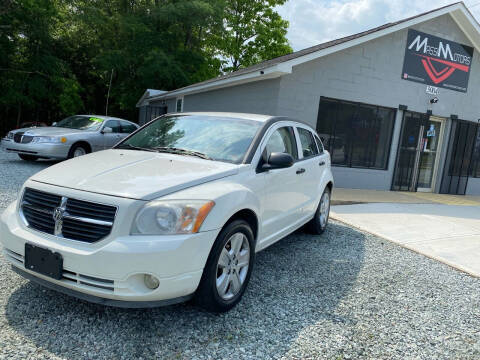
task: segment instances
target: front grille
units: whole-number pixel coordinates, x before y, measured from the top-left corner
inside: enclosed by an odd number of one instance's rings
[[[94,277],[78,273],[63,269],[62,274],[62,282],[64,282],[76,285],[78,284],[94,288],[93,290],[101,289],[101,290],[113,292],[114,290],[114,282],[113,280]],[[24,263],[24,256],[8,249],[4,249],[4,253],[7,258],[13,263],[18,266],[23,267]]]
[[[77,273],[65,270],[64,269],[62,275],[63,281],[79,284],[84,286],[93,287],[98,289],[105,290],[112,292],[114,291],[114,281],[112,280],[105,279],[84,275]]]
[[[23,135],[23,132],[18,132],[20,133],[15,133],[13,139],[14,137],[14,142],[19,143],[21,142],[21,139]]]
[[[104,221],[113,222],[115,217],[116,209],[115,207],[83,201],[74,199],[68,199],[66,206],[66,210],[70,215],[77,216],[85,216]]]
[[[24,135],[23,131],[19,133],[15,133],[13,137],[15,143],[29,143],[32,141],[33,137],[34,136],[28,135]]]
[[[33,189],[27,188],[24,193],[22,201],[22,211],[29,227],[33,228],[37,230],[51,234],[54,234],[55,222],[53,218],[53,210],[61,205],[61,196],[50,194]]]
[[[18,265],[23,265],[24,263],[24,256],[21,255],[8,249],[4,249],[4,255],[12,262]]]
[[[92,243],[101,240],[110,234],[115,218],[117,207],[63,197],[29,188],[26,188],[23,197],[21,205],[21,212],[28,227],[40,231],[69,239]],[[54,212],[57,218],[55,221]]]

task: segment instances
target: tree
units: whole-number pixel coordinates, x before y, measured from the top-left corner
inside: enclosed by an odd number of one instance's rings
[[[111,73],[113,73],[109,102],[109,114],[133,120],[138,116],[135,104],[146,88],[170,90],[218,76],[222,70],[233,70],[292,51],[285,37],[288,24],[272,9],[287,0],[16,0],[0,0],[0,130],[1,134],[24,121],[52,122],[79,112],[104,114]]]
[[[288,42],[286,37],[288,25],[288,21],[282,19],[280,15],[273,9],[276,6],[284,4],[287,0],[226,0],[226,6],[224,14],[224,26],[223,31],[219,33],[215,41],[218,47],[219,55],[226,60],[224,63],[223,71],[235,71],[242,67],[246,67],[256,63],[289,53],[293,51]]]
[[[71,33],[68,43],[72,46],[73,59],[79,59],[74,67],[83,83],[90,84],[85,89],[85,94],[95,111],[101,113],[105,111],[105,99],[112,69],[114,74],[111,87],[109,113],[134,120],[136,116],[135,104],[146,88],[155,88],[169,90],[184,86],[219,75],[220,61],[213,58],[213,54],[205,50],[206,39],[214,28],[220,28],[223,8],[221,0],[167,0],[157,1],[139,0],[135,1],[115,0],[108,2],[101,0],[76,0],[76,5],[72,10],[72,18],[76,19],[75,31]]]
[[[8,8],[0,13],[0,53],[5,54],[0,63],[0,91],[2,95],[0,103],[6,115],[14,110],[16,114],[16,127],[24,120],[41,120],[45,121],[49,113],[62,113],[79,110],[82,106],[82,101],[78,93],[80,86],[71,72],[68,62],[62,58],[63,51],[60,39],[61,32],[59,27],[62,22],[62,6],[60,2],[55,0],[20,0],[10,2]]]

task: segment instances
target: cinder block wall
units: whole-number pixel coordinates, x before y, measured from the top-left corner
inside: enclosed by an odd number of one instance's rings
[[[319,103],[322,96],[396,108],[401,104],[408,105],[408,110],[424,113],[431,109],[434,115],[449,118],[451,114],[456,114],[462,119],[475,121],[478,117],[478,91],[480,87],[480,60],[478,52],[474,53],[468,93],[462,93],[440,88],[439,100],[438,104],[430,104],[431,95],[427,94],[425,85],[401,79],[408,30],[406,29],[295,67],[292,73],[281,78],[278,106],[276,113],[301,119],[316,127]],[[337,186],[341,187],[386,190],[390,189],[393,175],[403,112],[398,110],[396,119],[390,154],[388,170],[372,170],[337,167],[333,168]],[[464,44],[472,45],[448,14],[436,19],[417,25],[414,29]],[[443,149],[437,174],[437,190],[440,182],[446,149]],[[446,146],[449,133],[445,131],[443,145]],[[447,119],[446,130],[450,128]]]

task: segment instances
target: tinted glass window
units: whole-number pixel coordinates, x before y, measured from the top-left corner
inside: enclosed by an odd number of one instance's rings
[[[308,130],[301,128],[297,128],[299,134],[300,142],[302,149],[303,157],[306,158],[314,156],[318,154],[318,150],[313,136],[311,132]]]
[[[480,178],[480,125],[477,130],[476,137],[474,144],[473,154],[472,159],[471,176],[475,177]]]
[[[332,163],[341,166],[386,169],[388,165],[388,159],[391,142],[396,111],[389,108],[331,99],[321,98],[317,124],[317,131],[326,149],[331,153]]]
[[[60,121],[54,126],[57,127],[76,129],[83,130],[96,130],[100,127],[103,122],[103,119],[95,117],[84,116],[74,115],[76,116],[71,116]]]
[[[107,127],[111,128],[113,133],[121,133],[122,131],[120,123],[118,120],[109,120],[105,123],[105,127]]]
[[[283,127],[276,130],[272,134],[267,142],[265,150],[266,160],[269,158],[270,154],[274,152],[287,153],[291,155],[294,159],[298,159],[298,153],[294,133],[292,127]]]
[[[261,123],[257,121],[234,118],[225,118],[213,116],[199,115],[184,116],[179,115],[159,118],[117,146],[125,148],[142,148],[152,150],[164,151],[168,148],[199,152],[214,160],[236,163],[241,163],[256,133],[260,127]]]
[[[138,128],[134,125],[130,123],[122,121],[121,123],[121,127],[122,133],[131,133],[137,129]]]

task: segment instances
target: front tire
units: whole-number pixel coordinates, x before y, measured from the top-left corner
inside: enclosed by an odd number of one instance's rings
[[[89,153],[91,151],[85,145],[81,144],[74,144],[71,148],[68,155],[68,159],[74,158],[77,157],[82,156]]]
[[[18,155],[22,160],[32,162],[38,160],[38,157],[37,156],[22,154],[18,154]]]
[[[323,193],[316,211],[314,217],[307,225],[308,230],[313,234],[319,235],[323,233],[327,227],[329,218],[330,208],[331,191],[329,187],[326,187]]]
[[[255,253],[255,242],[253,233],[248,223],[242,220],[235,220],[226,226],[219,234],[213,246],[207,261],[199,286],[195,295],[195,302],[200,306],[209,311],[220,313],[225,312],[233,308],[241,299],[249,281],[254,263]]]

